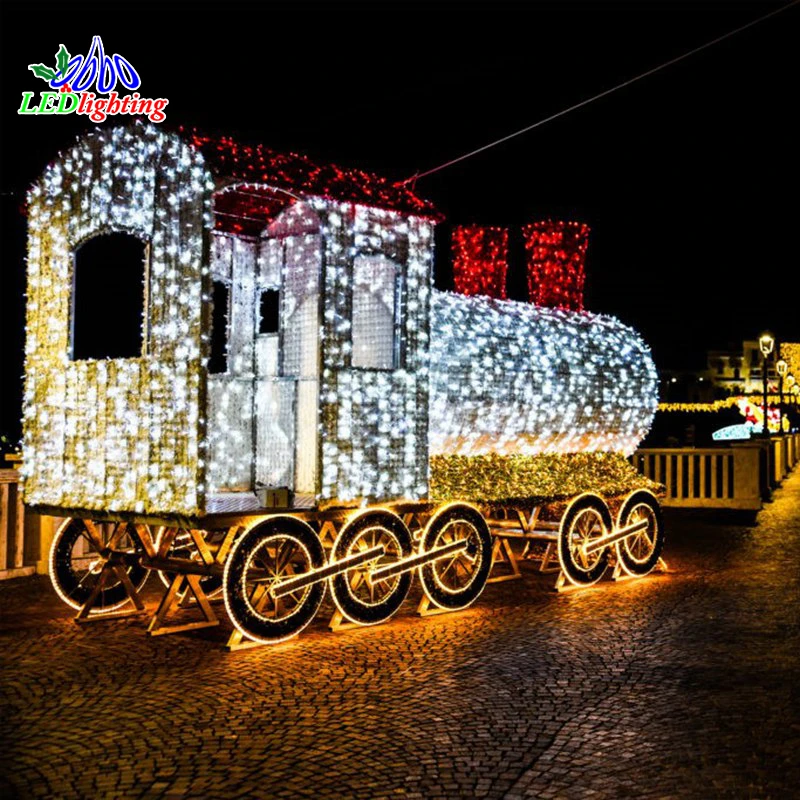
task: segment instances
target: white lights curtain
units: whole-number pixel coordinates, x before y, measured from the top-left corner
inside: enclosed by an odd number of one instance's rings
[[[393,262],[382,256],[359,256],[354,259],[353,269],[352,346],[352,363],[354,367],[386,370],[395,368],[396,285],[398,269]]]

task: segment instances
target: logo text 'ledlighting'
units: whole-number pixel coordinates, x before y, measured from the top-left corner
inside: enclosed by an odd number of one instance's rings
[[[36,92],[23,92],[18,114],[86,114],[93,122],[102,122],[109,116],[122,114],[145,115],[151,122],[160,123],[166,119],[165,108],[169,101],[164,98],[143,98],[137,90],[141,84],[140,77],[129,61],[119,54],[106,55],[100,36],[94,36],[88,56],[78,55],[72,57],[62,43],[56,55],[56,64],[54,68],[41,64],[32,64],[28,66],[36,77],[46,81],[53,91],[42,91],[38,102],[33,99]],[[118,81],[125,89],[132,90],[132,94],[122,95],[115,90]],[[89,89],[94,86],[98,93],[108,97],[99,97]]]

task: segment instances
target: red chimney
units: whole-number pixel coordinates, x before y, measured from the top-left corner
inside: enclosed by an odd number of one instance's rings
[[[452,232],[452,245],[453,269],[456,292],[466,295],[483,295],[499,299],[506,299],[506,284],[508,244],[508,229],[499,227],[467,226],[455,226]]]
[[[583,295],[585,275],[585,257],[590,229],[586,224],[578,222],[546,220],[535,222],[523,228],[527,258],[528,291],[530,301],[539,306],[562,308],[580,312],[584,308]]]

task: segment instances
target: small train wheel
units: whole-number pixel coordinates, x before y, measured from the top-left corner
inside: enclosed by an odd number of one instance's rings
[[[485,587],[492,565],[492,538],[487,524],[481,513],[470,505],[457,503],[440,508],[428,522],[421,543],[421,552],[429,552],[435,548],[465,540],[467,547],[420,566],[419,575],[426,595],[433,604],[447,610],[459,610],[471,605],[479,596]]]
[[[197,548],[187,530],[178,529],[174,539],[166,555],[171,558],[180,558],[192,560],[203,563]],[[222,588],[222,578],[218,575],[205,575],[200,577],[200,585],[207,597],[212,598],[218,595]],[[157,573],[165,587],[169,587],[177,574],[159,569]],[[163,526],[158,529],[155,542],[156,551],[160,552],[163,537],[173,530]],[[185,587],[178,595],[179,599],[183,598],[187,590]],[[208,538],[213,532],[201,531]]]
[[[371,579],[372,572],[412,555],[413,544],[410,532],[400,517],[389,511],[381,509],[368,509],[347,522],[340,532],[333,546],[331,557],[333,562],[382,545],[385,553],[370,561],[331,577],[330,584],[335,604],[345,618],[352,622],[367,625],[376,624],[388,619],[398,611],[409,591],[413,574],[411,570],[377,581]]]
[[[95,523],[97,540],[90,534],[83,519],[67,518],[59,528],[53,540],[50,552],[50,576],[53,587],[64,603],[79,611],[89,598],[107,560],[107,554],[101,552],[110,542],[114,541],[114,550],[132,552],[137,548],[127,532],[119,529],[127,523]],[[99,593],[90,613],[97,614],[112,611],[124,605],[130,599],[123,584],[115,574]],[[137,590],[144,586],[150,571],[137,563],[127,567],[128,576]]]
[[[223,591],[225,604],[234,626],[247,638],[263,643],[277,643],[297,635],[312,621],[324,597],[326,581],[319,581],[282,597],[274,597],[270,590],[281,581],[297,577],[325,565],[325,555],[321,542],[311,527],[301,520],[288,516],[275,516],[258,523],[241,535],[233,546],[226,562],[223,578]]]
[[[583,548],[594,539],[609,534],[613,527],[613,521],[607,505],[599,496],[587,493],[576,497],[569,505],[561,521],[558,537],[558,552],[561,568],[564,574],[573,584],[587,586],[596,582],[603,576],[608,564],[611,549],[607,546],[587,554]]]
[[[634,492],[626,498],[618,514],[618,528],[626,527],[640,521],[646,521],[648,525],[645,529],[619,541],[616,546],[618,558],[624,570],[630,575],[643,576],[652,571],[657,564],[664,546],[664,530],[662,513],[657,498],[648,490],[640,490]]]

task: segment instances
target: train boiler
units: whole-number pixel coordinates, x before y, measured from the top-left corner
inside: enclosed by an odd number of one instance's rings
[[[64,519],[52,543],[49,568],[55,589],[84,622],[146,611],[139,591],[152,570],[164,581],[163,597],[149,621],[149,632],[159,634],[219,623],[210,600],[221,597],[235,630],[230,644],[280,642],[302,631],[316,616],[329,590],[336,609],[333,625],[383,623],[400,609],[417,574],[424,590],[420,610],[457,610],[472,604],[492,579],[518,576],[519,547],[543,546],[542,567],[557,560],[561,582],[581,586],[597,582],[612,561],[618,574],[643,575],[657,567],[663,545],[663,524],[654,488],[625,462],[647,431],[656,408],[657,378],[649,351],[636,333],[612,317],[438,291],[431,288],[435,208],[409,188],[376,176],[193,133],[174,134],[141,124],[88,133],[52,163],[29,192],[28,288],[23,465],[26,504]],[[202,621],[170,625],[170,614],[195,597]],[[129,326],[126,348],[108,352],[109,331]],[[136,313],[124,312],[114,292],[136,301]],[[581,482],[553,478],[581,468]],[[502,561],[513,574],[494,576]]]

